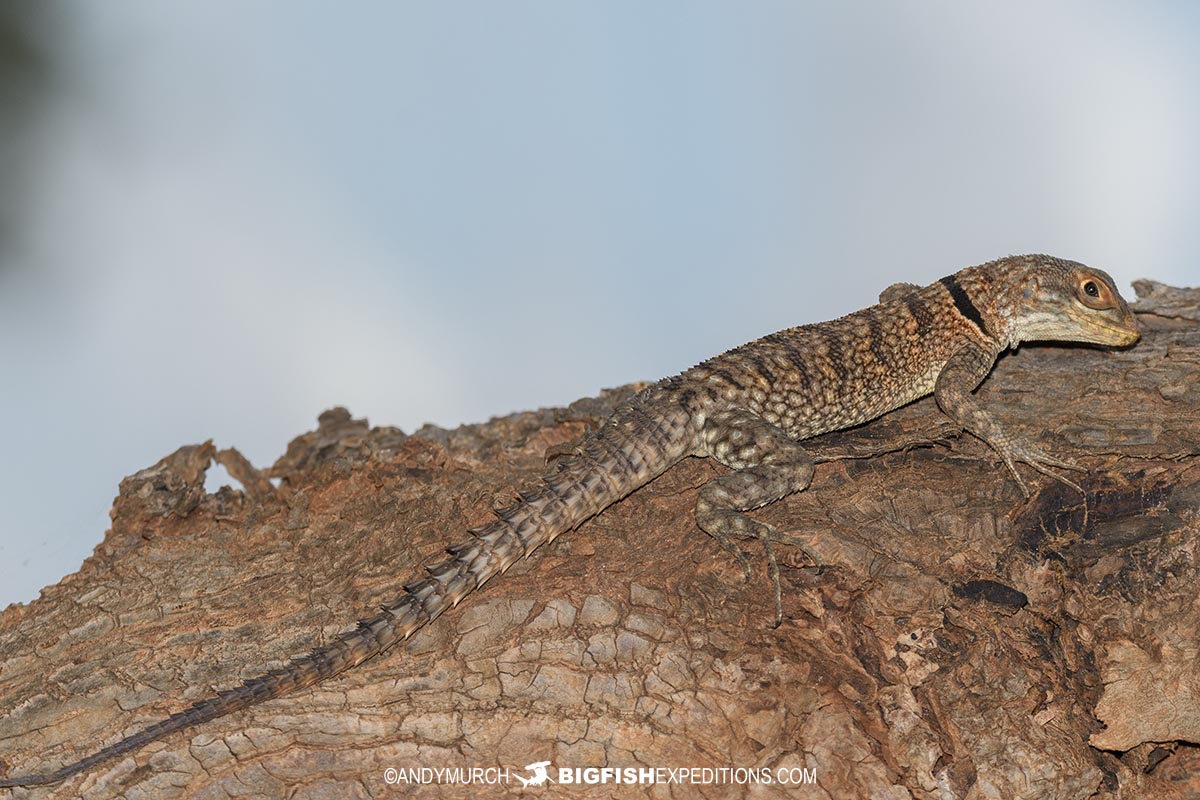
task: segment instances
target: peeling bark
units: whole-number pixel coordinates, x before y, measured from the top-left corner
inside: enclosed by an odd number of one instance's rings
[[[1164,798],[1198,789],[1200,578],[1195,549],[1200,501],[1200,294],[1144,282],[1144,341],[1127,352],[1038,345],[1003,358],[980,392],[1013,430],[1087,465],[1086,496],[1036,475],[1040,492],[1027,503],[984,445],[954,430],[928,399],[861,428],[812,441],[821,463],[811,489],[755,513],[783,531],[805,536],[829,567],[817,570],[783,547],[786,623],[772,631],[772,597],[765,574],[743,584],[739,567],[693,525],[697,488],[723,468],[691,459],[525,561],[394,650],[318,687],[205,724],[79,778],[27,793],[36,797],[495,796],[497,787],[387,786],[384,769],[506,767],[527,778],[526,764],[548,760],[558,767],[815,768],[817,786],[540,786],[543,796],[983,798]],[[633,390],[631,386],[563,409],[524,413],[453,431],[374,428],[336,408],[264,473],[232,449],[190,445],[121,482],[110,531],[80,571],[0,616],[0,768],[20,773],[57,767],[322,642],[393,595],[427,561],[543,470],[545,457],[569,445]],[[205,493],[204,471],[215,458],[245,487]]]

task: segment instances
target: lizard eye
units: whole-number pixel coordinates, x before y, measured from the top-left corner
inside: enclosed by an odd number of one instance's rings
[[[1097,310],[1103,310],[1115,307],[1116,303],[1106,283],[1091,276],[1083,276],[1077,286],[1077,292],[1079,299],[1085,306]]]

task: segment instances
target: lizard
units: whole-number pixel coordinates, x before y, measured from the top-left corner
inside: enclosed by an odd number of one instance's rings
[[[695,506],[695,523],[736,559],[748,581],[752,566],[735,539],[759,540],[774,593],[776,627],[782,622],[782,592],[773,544],[796,545],[817,560],[800,538],[779,531],[745,513],[805,489],[814,477],[814,462],[801,443],[820,434],[859,425],[932,393],[940,409],[955,423],[993,448],[1026,498],[1031,491],[1016,467],[1019,463],[1082,490],[1058,471],[1084,469],[1008,432],[973,395],[1001,353],[1026,341],[1068,341],[1115,347],[1133,345],[1140,337],[1135,319],[1107,272],[1047,255],[1011,256],[961,270],[924,287],[901,283],[886,290],[879,304],[831,321],[788,328],[730,350],[646,388],[624,404],[511,505],[495,509],[496,520],[470,531],[467,539],[446,549],[446,559],[426,567],[427,575],[405,585],[400,596],[329,643],[197,703],[74,762],[50,772],[0,778],[0,787],[43,785],[62,781],[169,735],[314,684],[349,669],[401,642],[515,563],[646,484],[688,456],[709,457],[731,469],[700,488]]]

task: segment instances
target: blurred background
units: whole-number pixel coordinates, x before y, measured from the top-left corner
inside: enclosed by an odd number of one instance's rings
[[[427,421],[448,427],[522,409],[564,404],[603,388],[674,373],[712,354],[778,328],[835,317],[869,303],[893,281],[923,282],[1008,253],[1050,252],[1109,269],[1123,289],[1143,275],[1176,284],[1199,284],[1200,5],[1187,2],[843,2],[378,2],[16,2],[0,3],[0,406],[6,434],[0,470],[0,605],[29,599],[78,565],[102,539],[119,480],[178,448],[210,437],[266,467],[330,405],[410,431]]]

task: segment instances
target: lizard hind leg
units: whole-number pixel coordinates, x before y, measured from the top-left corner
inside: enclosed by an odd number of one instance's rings
[[[788,437],[784,431],[749,411],[735,409],[712,415],[706,422],[702,433],[703,453],[736,471],[712,480],[701,489],[695,511],[697,525],[737,558],[748,580],[750,576],[750,566],[746,555],[735,542],[734,538],[755,538],[762,542],[766,557],[768,573],[774,592],[775,614],[774,627],[782,623],[782,591],[772,541],[785,541],[800,545],[814,562],[819,563],[814,553],[798,541],[780,534],[771,526],[753,519],[744,512],[759,508],[807,487],[813,477],[813,462],[801,445]]]

